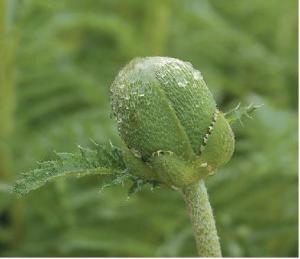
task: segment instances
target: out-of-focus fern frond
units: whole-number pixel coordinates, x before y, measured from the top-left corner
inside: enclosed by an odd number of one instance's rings
[[[124,173],[126,168],[122,158],[121,150],[111,144],[110,147],[102,145],[96,144],[96,148],[95,150],[79,147],[79,154],[65,153],[56,153],[57,157],[57,160],[41,162],[39,163],[39,167],[21,175],[14,186],[13,191],[19,195],[23,195],[44,185],[48,182],[56,178],[69,176],[71,175],[79,177],[90,175],[114,175],[117,180],[120,174]]]

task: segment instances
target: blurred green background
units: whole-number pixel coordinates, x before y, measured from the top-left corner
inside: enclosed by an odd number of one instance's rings
[[[0,256],[197,256],[189,220],[182,198],[173,191],[162,188],[152,191],[148,188],[127,199],[128,186],[114,187],[99,194],[99,187],[103,180],[99,177],[59,180],[20,199],[9,194],[9,187],[18,174],[36,166],[36,162],[54,157],[52,151],[75,151],[77,144],[89,147],[91,138],[99,142],[111,141],[116,144],[120,143],[115,122],[110,118],[109,87],[119,69],[134,57],[158,55],[175,57],[190,62],[201,71],[220,108],[225,111],[234,107],[240,102],[245,105],[252,102],[265,105],[255,115],[253,120],[245,119],[243,127],[237,124],[234,128],[237,141],[235,154],[229,164],[208,180],[208,189],[217,224],[224,256],[298,256],[298,171],[297,161],[298,135],[298,62],[298,45],[297,0],[181,0],[42,0],[0,0],[0,34],[1,40],[0,77]]]

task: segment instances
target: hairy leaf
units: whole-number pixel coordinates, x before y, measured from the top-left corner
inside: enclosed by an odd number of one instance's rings
[[[243,125],[242,120],[243,117],[247,117],[252,119],[252,116],[251,116],[255,111],[263,106],[263,104],[257,105],[251,104],[247,106],[241,107],[241,106],[240,102],[235,108],[226,113],[225,112],[225,116],[231,125],[237,121],[239,121],[241,125]]]
[[[67,153],[56,153],[57,158],[56,160],[41,162],[38,163],[38,168],[32,170],[21,175],[13,187],[13,192],[14,192],[20,195],[24,195],[35,189],[39,188],[54,179],[59,177],[74,176],[80,177],[90,175],[113,175],[118,176],[126,171],[124,162],[122,158],[122,151],[113,145],[107,146],[94,143],[97,148],[93,149],[83,148],[79,146],[79,151],[77,154]]]

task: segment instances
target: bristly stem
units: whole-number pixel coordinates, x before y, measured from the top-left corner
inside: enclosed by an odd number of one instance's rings
[[[185,200],[187,204],[191,220],[196,241],[197,249],[200,257],[222,257],[221,250],[219,240],[217,233],[215,222],[211,206],[209,200],[205,184],[203,180],[197,183],[183,189],[182,192]]]

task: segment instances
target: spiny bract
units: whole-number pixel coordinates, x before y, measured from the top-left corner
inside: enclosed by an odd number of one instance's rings
[[[174,165],[174,157],[191,168],[192,174],[199,175],[199,169],[210,173],[227,162],[233,153],[234,145],[234,138],[232,130],[222,113],[218,111],[213,97],[206,85],[200,72],[193,68],[191,64],[174,58],[164,57],[135,58],[121,70],[111,86],[111,97],[112,111],[117,120],[119,133],[130,150],[137,156],[157,170],[164,171],[163,167],[170,167],[166,157],[161,162],[161,156],[173,156],[172,161]],[[188,181],[194,181],[195,177],[188,177]],[[164,165],[156,168],[157,163]]]

